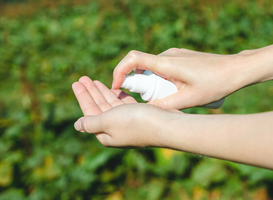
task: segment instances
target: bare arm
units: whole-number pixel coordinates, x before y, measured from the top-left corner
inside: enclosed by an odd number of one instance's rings
[[[243,115],[192,115],[190,114],[177,116],[177,120],[171,121],[168,127],[167,133],[162,135],[163,146],[175,149],[194,153],[241,163],[273,169],[273,126],[272,122],[273,116],[273,112],[268,112],[266,113]]]
[[[126,74],[135,69],[143,69],[153,71],[161,76],[172,80],[176,85],[178,92],[163,99],[154,102],[152,104],[165,108],[179,109],[204,105],[219,100],[228,95],[248,85],[266,81],[273,79],[273,44],[266,47],[254,50],[248,50],[232,55],[222,55],[200,52],[184,49],[172,48],[158,55],[154,55],[135,51],[131,51],[116,67],[113,74],[113,88],[118,89],[121,85]]]
[[[171,49],[157,56],[139,52],[134,52],[127,55],[115,69],[113,88],[118,88],[121,84],[125,74],[136,68],[151,70],[172,80],[180,91],[154,104],[167,109],[145,104],[136,104],[135,100],[118,90],[110,90],[99,82],[93,82],[85,76],[78,83],[72,84],[75,94],[84,113],[85,117],[74,123],[77,130],[95,134],[102,144],[109,147],[161,147],[179,150],[261,167],[273,169],[273,125],[272,121],[273,112],[247,115],[200,115],[186,114],[169,108],[182,108],[205,104],[219,99],[245,86],[273,79],[273,45],[256,50],[247,50],[235,55],[223,55],[209,54],[182,49]]]
[[[120,91],[110,90],[99,82],[93,82],[85,76],[78,82],[73,84],[73,89],[85,116],[75,123],[75,129],[89,133],[95,133],[98,139],[104,146],[121,148],[122,147],[132,148],[143,147],[157,147],[170,148],[236,162],[273,169],[273,125],[272,120],[273,116],[273,112],[245,115],[203,115],[185,114],[176,110],[168,110],[148,104],[136,104],[135,100]]]

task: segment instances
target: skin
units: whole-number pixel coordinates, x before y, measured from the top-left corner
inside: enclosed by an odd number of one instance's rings
[[[139,71],[144,70],[149,70],[161,76],[170,80],[176,85],[178,92],[163,99],[155,101],[151,104],[165,108],[180,109],[204,105],[219,100],[228,95],[240,89],[245,86],[273,79],[273,72],[272,68],[273,62],[272,58],[273,50],[273,45],[259,49],[244,51],[238,54],[230,55],[222,55],[207,53],[192,51],[192,50],[172,48],[158,55],[149,54],[133,50],[126,55],[115,68],[113,74],[113,80],[112,89],[119,89],[126,75],[133,70]]]
[[[93,81],[87,77],[83,77],[71,86],[85,115],[75,123],[76,130],[94,134],[104,146],[120,148],[156,147],[169,148],[208,156],[265,168],[273,169],[273,139],[272,134],[273,126],[272,122],[273,112],[244,115],[207,115],[185,114],[175,109],[196,105],[203,105],[221,98],[247,85],[265,81],[272,79],[272,59],[269,55],[273,51],[271,46],[257,50],[245,51],[235,55],[225,56],[182,50],[183,55],[181,60],[181,52],[176,49],[164,52],[158,56],[137,52],[141,58],[144,67],[136,61],[126,58],[115,68],[113,89],[109,89],[99,81]],[[168,63],[174,63],[167,65],[170,70],[163,76],[172,80],[179,89],[177,93],[163,101],[152,104],[139,104],[131,97],[120,90],[116,89],[122,82],[124,74],[128,73],[131,68],[138,70],[146,69],[154,71],[162,76],[166,67],[162,67],[159,63],[164,64],[164,60]],[[185,95],[190,95],[194,103],[187,102]],[[188,66],[187,60],[191,60],[195,65]],[[212,96],[209,101],[197,94],[207,97]],[[224,85],[231,81],[228,87],[224,90]],[[179,63],[185,61],[183,66]],[[207,92],[202,93],[203,89]],[[182,98],[185,102],[178,98]]]

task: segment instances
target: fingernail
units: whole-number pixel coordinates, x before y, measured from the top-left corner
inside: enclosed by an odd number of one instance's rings
[[[74,123],[74,126],[76,130],[81,132],[85,132],[82,127],[82,121],[83,117],[79,119]]]

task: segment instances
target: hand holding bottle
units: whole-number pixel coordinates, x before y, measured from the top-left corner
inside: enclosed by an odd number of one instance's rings
[[[163,99],[152,102],[152,104],[165,108],[179,109],[197,106],[201,106],[219,100],[237,90],[248,85],[272,79],[272,73],[267,73],[266,68],[270,67],[264,64],[265,60],[260,61],[259,57],[265,50],[265,54],[270,54],[266,46],[265,48],[256,50],[244,51],[238,54],[230,55],[219,55],[215,54],[198,52],[189,50],[172,48],[158,55],[153,55],[136,51],[131,51],[116,67],[114,71],[113,78],[114,78],[112,88],[117,90],[122,84],[126,74],[130,73],[133,70],[150,70],[162,77],[169,79],[176,85],[178,92]],[[258,70],[259,66],[263,66],[263,70]]]
[[[130,75],[126,75],[126,77],[121,87],[127,89],[131,92],[141,93],[141,97],[144,101],[148,101],[149,103],[153,103],[153,101],[160,100],[169,96],[177,92],[177,89],[174,83],[167,79],[165,79],[159,76],[154,74],[153,72],[146,70],[145,70],[143,74],[136,74],[134,73]],[[224,98],[220,100],[203,106],[202,107],[214,109],[221,107],[224,101]]]

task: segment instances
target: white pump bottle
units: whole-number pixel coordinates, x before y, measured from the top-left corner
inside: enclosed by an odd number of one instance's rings
[[[140,93],[143,100],[151,102],[158,99],[161,99],[170,95],[178,91],[174,83],[161,77],[154,74],[153,72],[147,70],[142,74],[135,74],[127,75],[121,87],[127,89],[131,92],[133,92]],[[220,107],[221,107],[224,101],[224,98],[218,101],[214,102],[201,107],[208,108],[216,109]]]

